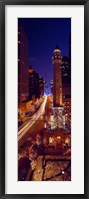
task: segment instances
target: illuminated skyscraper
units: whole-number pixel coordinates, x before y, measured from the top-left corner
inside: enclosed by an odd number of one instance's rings
[[[23,102],[23,101],[28,99],[29,91],[28,76],[28,67],[29,63],[28,65],[29,60],[28,57],[29,59],[28,52],[28,41],[26,35],[24,31],[23,26],[22,27],[19,23],[18,30],[18,107],[21,108],[22,108]]]
[[[62,73],[61,69],[62,61],[61,52],[59,48],[58,49],[58,45],[54,50],[52,59],[53,69],[53,81],[54,85],[53,90],[53,105],[54,107],[58,107],[62,106]]]

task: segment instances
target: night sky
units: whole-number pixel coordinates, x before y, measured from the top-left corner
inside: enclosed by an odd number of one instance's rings
[[[35,70],[37,72],[45,79],[48,85],[48,89],[49,88],[50,80],[53,79],[53,72],[52,59],[53,51],[55,48],[58,43],[58,45],[61,51],[61,55],[64,56],[64,55],[68,56],[69,54],[69,38],[71,31],[71,19],[69,18],[19,18],[19,23],[23,25],[23,27],[28,39],[29,49],[29,65],[31,65]]]

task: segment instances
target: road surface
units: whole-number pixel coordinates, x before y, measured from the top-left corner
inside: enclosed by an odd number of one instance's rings
[[[27,122],[25,126],[21,128],[18,132],[18,143],[23,137],[23,136],[27,135],[26,134],[37,121],[38,119],[39,121],[39,119],[43,114],[44,116],[45,111],[45,107],[47,102],[47,96],[45,96],[44,100],[39,109],[32,117],[30,120],[30,121]]]

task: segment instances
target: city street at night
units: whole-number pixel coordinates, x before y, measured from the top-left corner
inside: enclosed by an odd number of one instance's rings
[[[69,18],[31,18],[19,18],[18,21],[18,181],[71,181],[71,19]]]
[[[23,174],[23,168],[19,173],[20,179],[18,180],[24,180],[43,181],[48,180],[46,181],[53,180],[57,180],[61,181],[66,180],[71,180],[71,158],[70,137],[70,133],[68,133],[61,129],[56,128],[56,129],[52,131],[51,129],[47,128],[48,124],[50,120],[50,116],[53,109],[49,107],[50,101],[48,101],[46,96],[45,99],[43,103],[39,109],[28,122],[29,126],[30,126],[28,131],[27,125],[26,123],[26,127],[24,126],[25,132],[22,127],[22,129],[21,133],[17,133],[19,138],[18,140],[19,148],[19,165],[21,161],[23,162],[25,158],[29,159],[29,166],[26,171],[25,176]],[[32,124],[32,118],[36,118],[36,122]],[[19,137],[20,134],[21,134],[21,137]],[[22,136],[23,137],[25,138],[23,140]],[[44,111],[45,108],[45,113]],[[27,128],[27,133],[26,131]],[[21,141],[22,138],[22,143]]]

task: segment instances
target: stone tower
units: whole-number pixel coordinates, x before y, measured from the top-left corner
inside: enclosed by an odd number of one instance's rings
[[[58,47],[57,45],[56,48],[54,50],[52,58],[53,70],[53,126],[54,128],[58,127],[59,128],[63,128],[64,130],[65,126],[65,116],[63,114],[63,109],[62,94],[62,72],[61,68],[62,62],[61,52],[59,48]]]
[[[58,47],[57,45],[56,48],[54,50],[52,58],[53,70],[53,106],[56,107],[61,107],[62,105],[62,73],[61,69],[62,61],[61,52],[59,48]]]

